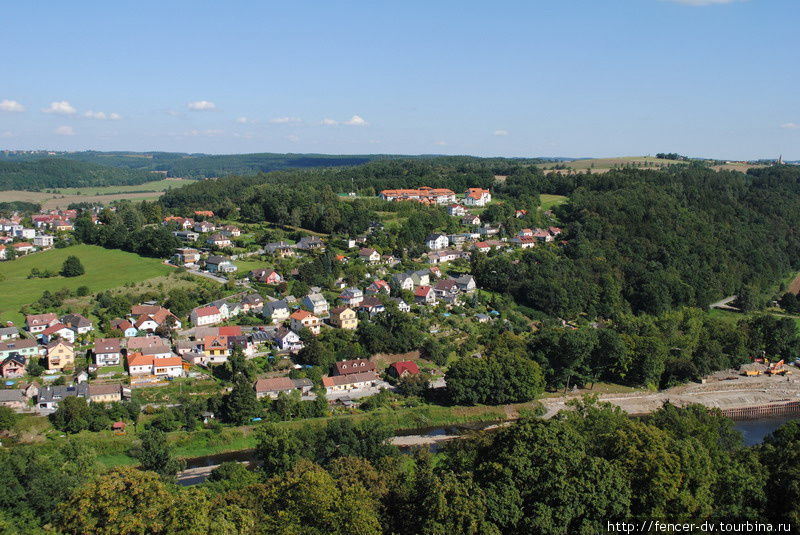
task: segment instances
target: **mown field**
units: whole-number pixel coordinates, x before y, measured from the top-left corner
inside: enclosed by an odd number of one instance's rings
[[[36,301],[45,290],[56,291],[62,288],[76,289],[81,286],[87,286],[91,293],[118,287],[130,282],[135,283],[170,273],[173,268],[163,265],[160,260],[141,257],[136,254],[89,245],[77,245],[63,249],[54,249],[18,258],[12,261],[0,262],[0,321],[11,321],[20,322],[23,318],[19,311],[20,306]],[[66,278],[59,276],[43,279],[28,279],[27,277],[33,267],[43,270],[60,271],[63,261],[70,255],[75,255],[80,259],[86,271],[84,275],[78,277]]]
[[[545,169],[553,168],[556,165],[564,166],[569,169],[578,170],[584,170],[588,169],[597,170],[605,170],[617,167],[628,166],[632,165],[644,168],[655,168],[675,164],[687,164],[687,162],[678,160],[659,159],[654,157],[644,156],[633,156],[629,157],[603,158],[588,159],[584,159],[566,162],[539,164],[535,166]]]
[[[560,195],[544,194],[540,194],[540,208],[545,211],[564,203],[568,201],[568,197]]]
[[[195,182],[194,180],[182,179],[166,179],[137,185],[128,185],[78,188],[60,188],[52,192],[40,191],[35,192],[18,190],[2,191],[3,201],[20,201],[40,203],[44,209],[65,208],[73,203],[88,202],[92,203],[107,204],[117,200],[127,199],[139,201],[144,200],[154,200],[161,196],[164,192],[172,188],[177,188]]]

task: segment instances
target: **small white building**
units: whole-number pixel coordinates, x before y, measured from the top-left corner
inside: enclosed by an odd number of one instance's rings
[[[449,240],[447,235],[438,233],[436,234],[431,234],[426,240],[426,244],[429,250],[439,250],[447,248],[449,245]]]
[[[210,306],[206,307],[200,307],[193,309],[190,315],[190,320],[193,326],[198,327],[203,326],[214,325],[222,322],[223,320],[222,316],[219,310],[216,306]]]
[[[54,243],[54,237],[50,235],[44,234],[41,234],[34,236],[33,241],[34,245],[39,248],[43,249],[53,247]]]

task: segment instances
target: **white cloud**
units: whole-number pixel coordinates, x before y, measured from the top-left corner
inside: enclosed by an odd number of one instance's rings
[[[90,110],[84,113],[84,117],[92,119],[103,120],[121,120],[122,116],[118,113],[114,113],[96,112]]]
[[[165,112],[167,114],[174,117],[178,117],[182,115],[181,113],[175,110],[170,109]]]
[[[13,132],[9,131],[5,131],[1,133],[0,132],[0,137],[5,138],[9,138],[14,137],[14,136]]]
[[[76,113],[76,109],[67,101],[53,101],[48,108],[41,109],[43,113],[55,114],[64,115],[72,115]]]
[[[366,121],[361,117],[357,115],[353,115],[350,120],[347,121],[342,124],[353,126],[368,126],[369,123]]]
[[[737,2],[746,1],[747,0],[664,0],[691,6],[705,6],[719,4],[728,4]]]
[[[204,100],[199,101],[189,102],[188,101],[187,105],[190,110],[195,111],[208,111],[216,109],[216,105],[212,102]]]
[[[70,136],[75,135],[75,131],[73,127],[69,126],[60,126],[54,130],[54,134],[55,133],[59,135]]]
[[[446,146],[449,144],[445,141],[438,141],[434,143],[434,144],[438,146]]]
[[[330,126],[334,125],[337,125],[338,123],[336,120],[328,118],[326,118],[321,121],[322,126],[323,125]]]
[[[246,118],[248,117],[239,117],[235,119],[236,122],[240,124],[245,124],[252,121],[250,121]]]
[[[791,122],[788,122],[781,125],[780,128],[785,129],[800,129],[800,124]]]
[[[495,130],[493,133],[494,136],[506,136],[510,133],[506,130],[505,130],[499,129],[501,130]]]
[[[0,111],[13,112],[25,112],[25,107],[17,101],[12,100],[5,99],[0,102]]]
[[[296,135],[293,134],[286,137],[290,141],[295,142],[299,141],[300,138]]]
[[[295,117],[276,117],[278,118],[273,118],[269,120],[270,123],[277,124],[299,123],[303,121],[299,118]],[[331,124],[335,124],[335,120],[334,122]]]

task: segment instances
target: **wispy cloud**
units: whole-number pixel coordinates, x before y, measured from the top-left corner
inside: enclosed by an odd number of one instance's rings
[[[73,127],[69,126],[58,126],[54,131],[55,134],[67,136],[71,136],[75,135],[75,131]]]
[[[358,115],[353,115],[349,120],[345,121],[338,121],[334,119],[328,118],[324,118],[320,123],[321,125],[328,126],[342,125],[351,126],[367,126],[370,124],[364,119]]]
[[[344,122],[343,124],[351,126],[368,126],[369,123],[361,117],[357,115],[353,115],[350,120]]]
[[[299,118],[293,117],[277,117],[269,120],[270,123],[275,124],[280,124],[299,123],[303,121]],[[334,122],[333,124],[335,124],[335,120]]]
[[[288,134],[287,139],[290,141],[295,142],[299,141],[300,138],[296,135],[293,134],[289,135]]]
[[[494,136],[506,136],[510,133],[506,130],[505,130],[499,129],[501,130],[495,130],[493,133]]]
[[[72,115],[76,113],[76,109],[67,101],[53,101],[48,108],[41,109],[43,113],[63,115]]]
[[[0,111],[11,112],[24,112],[25,108],[22,104],[14,100],[3,99],[5,100],[0,101]]]
[[[9,138],[14,137],[14,133],[11,131],[2,131],[4,132],[0,133],[0,137],[5,138]]]
[[[247,119],[249,118],[243,116],[235,119],[236,122],[240,124],[244,124],[251,123],[254,121]]]
[[[187,105],[188,108],[193,111],[210,111],[216,109],[216,106],[214,102],[203,100],[198,101],[188,102]]]
[[[101,120],[121,120],[122,116],[118,113],[114,113],[96,112],[90,110],[84,113],[84,117],[92,119]]]
[[[175,110],[170,109],[165,111],[165,113],[173,117],[179,117],[183,115],[182,113]]]
[[[662,0],[691,6],[704,6],[720,4],[728,4],[746,1],[748,0]]]
[[[446,146],[449,144],[445,141],[440,141],[442,140],[434,142],[434,145],[441,146]]]
[[[800,129],[800,124],[792,122],[788,122],[781,125],[780,124],[780,128],[785,129]]]

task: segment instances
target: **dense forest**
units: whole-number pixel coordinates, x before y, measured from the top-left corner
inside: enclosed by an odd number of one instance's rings
[[[217,467],[207,482],[189,488],[174,486],[174,474],[182,465],[172,457],[163,432],[155,429],[143,433],[141,445],[136,447],[142,470],[125,466],[104,472],[91,448],[76,438],[58,447],[26,446],[0,452],[0,530],[5,533],[111,533],[374,534],[522,534],[561,535],[606,533],[609,522],[666,519],[671,522],[715,523],[768,522],[796,525],[800,520],[800,496],[796,483],[800,475],[800,424],[796,421],[784,425],[758,447],[745,447],[729,419],[698,405],[682,409],[669,405],[643,419],[631,419],[618,409],[586,399],[549,421],[525,418],[512,425],[448,443],[442,452],[404,454],[385,442],[392,430],[370,420],[331,419],[325,425],[287,428],[265,423],[257,428],[256,466],[252,471],[233,461]]]
[[[44,158],[33,161],[8,161],[0,160],[0,190],[22,190],[35,191],[52,188],[122,185],[135,185],[161,179],[161,175],[142,170],[115,168],[97,164],[64,159],[48,158]]]

